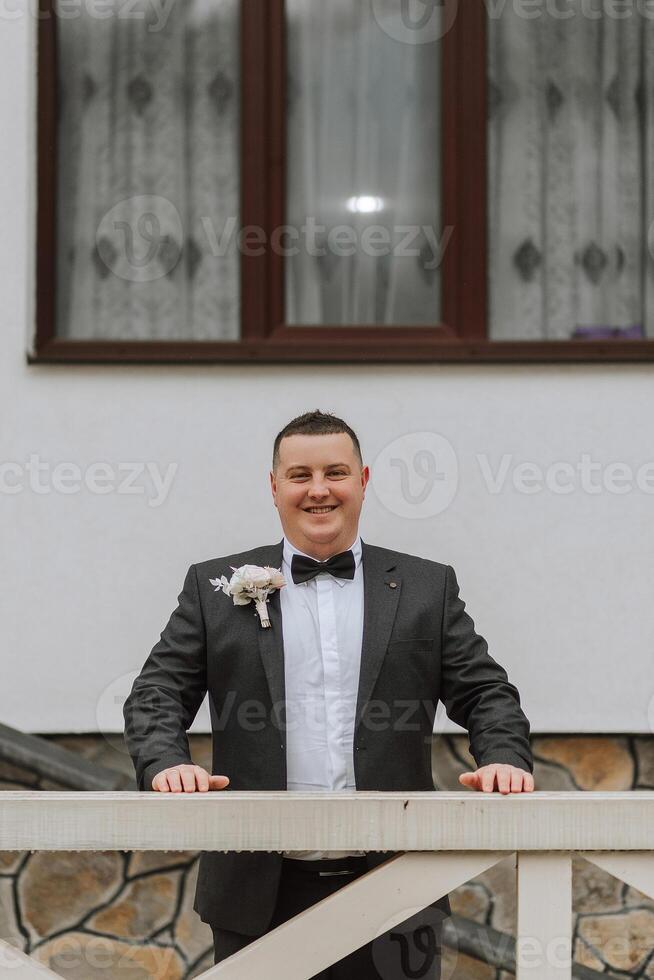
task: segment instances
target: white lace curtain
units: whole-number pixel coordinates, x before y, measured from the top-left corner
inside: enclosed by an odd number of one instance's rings
[[[373,3],[347,0],[287,0],[289,75],[289,131],[287,221],[298,229],[311,217],[322,228],[313,255],[302,241],[297,255],[287,259],[287,321],[295,324],[436,324],[440,313],[440,279],[438,247],[441,238],[440,199],[440,61],[438,44],[406,44],[393,37],[398,0],[377,0]],[[348,249],[324,247],[328,234],[340,225],[347,229],[341,240],[355,243],[352,255],[340,254]],[[375,226],[378,246],[369,247]]]
[[[239,334],[239,258],[234,237],[228,249],[223,232],[239,221],[239,0],[188,0],[164,5],[170,12],[163,26],[154,18],[154,4],[129,5],[130,17],[122,0],[116,0],[113,17],[97,17],[85,12],[91,5],[79,4],[78,17],[58,18],[60,73],[62,92],[60,112],[58,282],[58,334],[75,339],[236,339]],[[132,16],[137,8],[150,13],[147,21]]]
[[[654,336],[654,290],[650,226],[654,216],[654,114],[654,22],[639,15],[635,3],[626,19],[587,16],[600,12],[601,3],[560,0],[556,7],[564,16],[520,17],[519,5],[505,4],[500,19],[489,19],[489,222],[490,332],[493,339],[566,339],[576,334],[581,338]]]
[[[123,4],[116,0],[116,16],[101,18],[84,15],[58,18],[61,76],[57,310],[59,335],[79,339],[237,339],[240,331],[239,259],[235,233],[239,224],[239,0],[182,0],[170,5],[166,26],[118,16]],[[654,196],[654,22],[633,12],[625,19],[585,17],[580,0],[549,0],[574,16],[521,18],[519,4],[487,5],[503,14],[489,17],[489,227],[490,334],[493,339],[562,339],[574,336],[654,336],[653,204]],[[440,304],[440,274],[434,263],[433,240],[440,238],[439,44],[406,44],[383,28],[398,0],[288,0],[289,86],[288,223],[301,230],[309,217],[326,231],[341,223],[350,226],[359,241],[353,256],[313,255],[301,234],[298,255],[287,260],[286,298],[289,323],[436,323]],[[366,254],[360,235],[373,224],[381,226],[396,246],[401,225],[417,228],[410,256]],[[352,199],[367,202],[363,214],[352,209]]]
[[[75,338],[175,339],[237,338],[239,334],[239,275],[235,231],[228,254],[218,254],[229,220],[238,221],[239,178],[238,59],[238,0],[177,0],[162,31],[136,20],[83,16],[59,21],[63,88],[60,123],[58,291],[59,335]],[[288,260],[287,295],[289,321],[311,323],[436,323],[439,315],[439,63],[437,47],[420,48],[396,42],[379,26],[387,8],[391,14],[396,0],[376,0],[375,8],[346,0],[289,0],[289,221],[298,231],[311,219],[326,229],[316,235],[317,257],[307,236],[301,238],[298,257]],[[358,242],[354,256],[344,258],[324,244],[329,231],[341,224],[349,225]],[[348,198],[379,200],[380,212],[358,213],[348,208]],[[389,243],[361,244],[372,225],[385,229]]]

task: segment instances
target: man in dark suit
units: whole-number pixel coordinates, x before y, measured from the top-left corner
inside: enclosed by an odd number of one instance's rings
[[[477,769],[460,777],[461,784],[480,791],[518,792],[534,790],[528,721],[521,708],[519,694],[477,633],[460,596],[452,567],[363,543],[357,529],[369,476],[356,435],[345,421],[314,411],[290,422],[275,439],[270,485],[285,536],[281,542],[190,566],[176,609],[135,682],[125,706],[126,740],[135,765],[139,789],[173,793],[219,790],[355,790],[432,791],[431,744],[436,705],[441,699],[451,719],[467,729]],[[205,853],[201,857],[194,908],[213,928],[216,963],[381,862],[388,854],[281,853]],[[411,942],[423,951],[425,929],[432,930],[432,959],[418,975],[437,979],[440,974],[440,923],[450,911],[447,896],[394,930],[404,932],[406,956],[386,935],[352,954],[323,974],[338,980],[402,977],[412,954]],[[286,584],[269,596],[270,628],[263,628],[253,604],[238,605],[214,586],[243,564],[281,569]],[[212,774],[192,763],[186,734],[208,690],[213,734]]]

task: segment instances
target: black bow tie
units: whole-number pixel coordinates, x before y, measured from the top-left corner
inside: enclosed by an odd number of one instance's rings
[[[327,572],[335,577],[352,580],[355,574],[355,562],[353,552],[349,550],[333,556],[322,563],[300,554],[293,554],[291,566],[292,577],[295,584],[309,581],[322,572]]]

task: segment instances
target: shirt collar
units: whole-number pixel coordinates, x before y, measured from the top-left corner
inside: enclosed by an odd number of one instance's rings
[[[291,565],[293,554],[299,554],[308,557],[312,557],[301,551],[291,544],[291,543],[284,534],[283,543],[283,563],[285,575],[288,584],[294,585],[291,573]],[[343,549],[352,551],[355,563],[355,574],[361,563],[362,555],[362,546],[360,537],[357,533],[357,537],[349,549]],[[331,580],[341,587],[344,587],[350,580],[334,577]]]

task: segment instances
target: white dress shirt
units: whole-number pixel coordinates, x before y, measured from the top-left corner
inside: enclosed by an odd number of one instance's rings
[[[284,537],[282,570],[287,584],[280,591],[283,633],[287,730],[286,749],[288,791],[346,791],[355,789],[353,739],[362,645],[364,596],[361,540],[358,536],[351,548],[355,562],[355,574],[352,580],[337,578],[325,571],[307,582],[295,584],[290,570],[293,554],[303,554]],[[312,852],[289,852],[288,857],[312,859],[344,856],[344,852]]]

